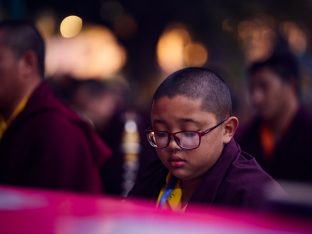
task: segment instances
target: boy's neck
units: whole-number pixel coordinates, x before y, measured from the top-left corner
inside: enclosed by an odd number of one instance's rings
[[[181,180],[182,192],[182,205],[186,205],[192,197],[193,193],[198,186],[201,180],[201,178],[194,178],[196,179],[186,180]]]

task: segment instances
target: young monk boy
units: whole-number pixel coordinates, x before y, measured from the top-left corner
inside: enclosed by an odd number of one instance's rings
[[[151,113],[151,129],[147,131],[147,137],[150,144],[155,147],[160,160],[153,163],[146,170],[145,176],[139,179],[129,195],[131,196],[154,199],[157,207],[178,210],[184,210],[192,204],[201,203],[227,206],[255,208],[263,206],[264,198],[263,190],[267,184],[272,183],[279,186],[269,175],[264,172],[252,156],[243,152],[233,138],[238,125],[238,119],[231,115],[231,98],[229,89],[223,80],[211,70],[191,67],[180,70],[172,74],[163,81],[154,94]]]

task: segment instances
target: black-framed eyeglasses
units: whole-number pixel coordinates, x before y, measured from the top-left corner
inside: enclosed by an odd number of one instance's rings
[[[201,142],[201,137],[207,134],[219,126],[227,120],[228,119],[225,119],[220,122],[214,126],[204,131],[198,132],[200,131],[181,131],[173,133],[170,133],[166,131],[147,130],[146,133],[147,138],[150,145],[156,148],[161,149],[168,147],[172,137],[180,148],[184,149],[189,150],[195,149],[199,147]]]

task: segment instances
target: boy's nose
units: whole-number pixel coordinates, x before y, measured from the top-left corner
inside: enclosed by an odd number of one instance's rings
[[[169,139],[169,143],[167,148],[175,149],[177,148],[181,149],[181,148],[178,143],[179,141],[180,140],[176,137],[173,136],[175,135],[170,135]]]

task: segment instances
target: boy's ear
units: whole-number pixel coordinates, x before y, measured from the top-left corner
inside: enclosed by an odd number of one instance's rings
[[[230,142],[230,141],[233,137],[235,133],[238,126],[239,122],[238,118],[234,116],[230,116],[224,123],[224,128],[223,141],[225,144]]]

